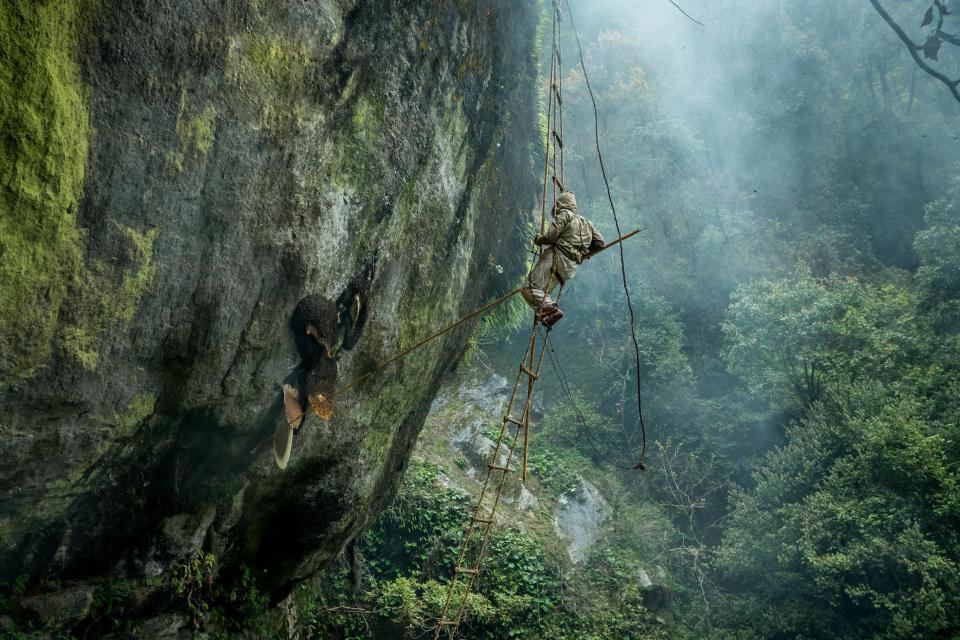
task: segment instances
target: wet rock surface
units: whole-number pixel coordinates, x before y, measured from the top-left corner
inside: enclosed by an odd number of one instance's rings
[[[74,51],[85,93],[90,139],[75,221],[83,240],[83,269],[96,270],[130,305],[129,313],[90,314],[80,294],[66,297],[48,358],[28,375],[6,376],[0,404],[0,573],[6,580],[19,576],[82,580],[101,575],[157,576],[197,548],[216,555],[223,577],[249,566],[275,602],[296,582],[322,567],[392,498],[443,374],[466,346],[468,324],[341,397],[329,423],[311,416],[296,434],[290,468],[281,473],[272,461],[271,436],[283,414],[281,386],[285,381],[328,391],[511,286],[524,267],[520,223],[535,201],[537,189],[527,143],[534,144],[536,113],[534,42],[538,14],[533,5],[505,1],[412,3],[361,1],[226,2],[197,0],[183,3],[108,2],[92,16]],[[183,621],[159,617],[146,623],[157,637],[178,637]],[[84,352],[65,348],[80,331]]]
[[[68,628],[71,624],[83,619],[90,611],[94,603],[94,589],[86,585],[76,585],[66,587],[54,593],[25,597],[18,600],[17,604],[23,609],[35,615],[49,628]]]
[[[418,454],[428,460],[437,455],[452,457],[461,474],[451,474],[446,480],[449,485],[468,493],[475,493],[483,482],[495,445],[491,437],[499,430],[506,403],[509,399],[512,381],[498,374],[478,369],[468,369],[466,373],[448,379],[437,396],[431,408],[425,438],[442,438],[444,443],[419,442]],[[497,526],[526,526],[538,517],[545,522],[574,565],[584,562],[602,533],[602,526],[612,513],[612,508],[598,488],[579,476],[566,493],[558,494],[539,481],[537,471],[529,469],[528,484],[518,482],[519,473],[512,474],[501,496],[497,517]],[[532,450],[536,450],[537,432],[546,409],[535,392],[534,412],[539,418],[534,421]],[[510,466],[519,472],[523,446],[519,446]],[[506,465],[508,452],[502,446],[497,464]],[[436,461],[451,471],[447,461]]]
[[[610,506],[597,489],[587,481],[581,480],[576,492],[570,497],[565,496],[560,498],[560,505],[555,514],[555,524],[557,529],[569,542],[568,553],[573,564],[586,560],[591,546],[600,534],[600,526],[611,513]]]

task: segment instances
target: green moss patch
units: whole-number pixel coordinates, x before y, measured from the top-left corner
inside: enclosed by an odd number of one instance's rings
[[[215,138],[216,116],[216,109],[208,104],[200,113],[193,115],[187,114],[186,99],[186,90],[182,88],[180,97],[179,108],[175,128],[179,141],[178,148],[169,150],[166,155],[167,162],[178,172],[183,172],[187,158],[199,158],[205,156],[211,149]]]
[[[117,416],[116,420],[118,425],[123,431],[125,435],[131,433],[135,427],[153,413],[157,397],[155,394],[136,394],[131,400],[127,408]]]
[[[124,250],[131,262],[136,265],[134,269],[120,271],[119,280],[114,266],[102,261],[94,261],[88,269],[82,270],[76,282],[76,294],[69,323],[64,326],[61,336],[61,346],[66,353],[80,362],[85,368],[92,369],[96,367],[99,357],[95,349],[96,339],[110,326],[119,325],[127,329],[142,296],[153,281],[156,269],[152,261],[153,244],[157,234],[157,228],[143,234],[129,227],[119,225],[116,231],[123,240]]]
[[[117,244],[128,259],[121,264],[135,266],[130,273],[101,261],[85,264],[86,233],[76,226],[76,213],[81,196],[92,131],[87,107],[88,91],[81,79],[78,53],[98,5],[94,0],[62,0],[44,3],[31,0],[15,0],[0,16],[0,132],[0,388],[29,377],[48,361],[55,346],[90,369],[97,365],[96,339],[109,325],[129,322],[154,272],[151,261],[156,230],[145,234],[124,226],[109,230],[121,238]],[[181,137],[186,147],[201,155],[212,145],[215,112],[210,108],[183,123]]]
[[[244,34],[238,37],[235,50],[229,55],[227,77],[235,88],[243,92],[249,101],[259,109],[259,113],[249,115],[258,118],[266,134],[280,137],[297,132],[302,125],[306,115],[306,89],[311,85],[310,74],[315,61],[315,52],[311,47],[295,39],[261,34]]]
[[[82,10],[79,0],[39,3],[33,0],[15,0],[0,13],[0,103],[0,388],[32,374],[47,360],[53,345],[59,310],[67,295],[68,284],[81,263],[83,235],[75,226],[74,214],[81,192],[90,134],[85,94],[76,57]]]

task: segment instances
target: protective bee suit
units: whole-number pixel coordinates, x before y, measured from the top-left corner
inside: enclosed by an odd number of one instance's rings
[[[573,278],[579,265],[587,254],[604,246],[604,239],[595,226],[578,212],[575,195],[571,192],[563,192],[557,199],[552,214],[552,221],[545,233],[537,236],[534,241],[537,245],[544,246],[540,258],[527,277],[520,292],[529,305],[536,310],[541,319],[549,329],[564,315],[549,295],[555,286],[563,284]]]

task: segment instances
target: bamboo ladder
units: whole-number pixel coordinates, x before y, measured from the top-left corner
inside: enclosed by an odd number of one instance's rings
[[[468,523],[452,577],[448,585],[442,613],[435,629],[434,640],[439,640],[445,631],[448,638],[454,638],[466,612],[469,595],[480,572],[502,493],[508,474],[517,471],[513,467],[521,432],[523,436],[522,447],[521,482],[526,482],[530,423],[535,385],[539,377],[547,340],[538,340],[537,322],[539,314],[538,309],[533,315],[531,332],[502,420],[501,428],[488,465],[480,493]],[[540,233],[544,233],[548,183],[552,186],[553,202],[563,190],[563,140],[562,79],[559,29],[563,16],[558,3],[554,3],[550,82],[548,91],[547,130],[546,137]],[[526,383],[522,400],[519,393],[523,379]],[[523,406],[518,416],[515,412],[515,406]],[[556,300],[562,295],[563,287],[562,283]]]

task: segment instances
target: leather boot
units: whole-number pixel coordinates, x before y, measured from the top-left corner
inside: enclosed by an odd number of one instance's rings
[[[550,306],[544,306],[536,310],[536,317],[541,323],[545,323],[546,318],[557,311],[559,307],[553,302]]]
[[[553,325],[561,319],[564,315],[562,311],[558,307],[554,307],[549,310],[542,320],[548,331],[552,329]]]

